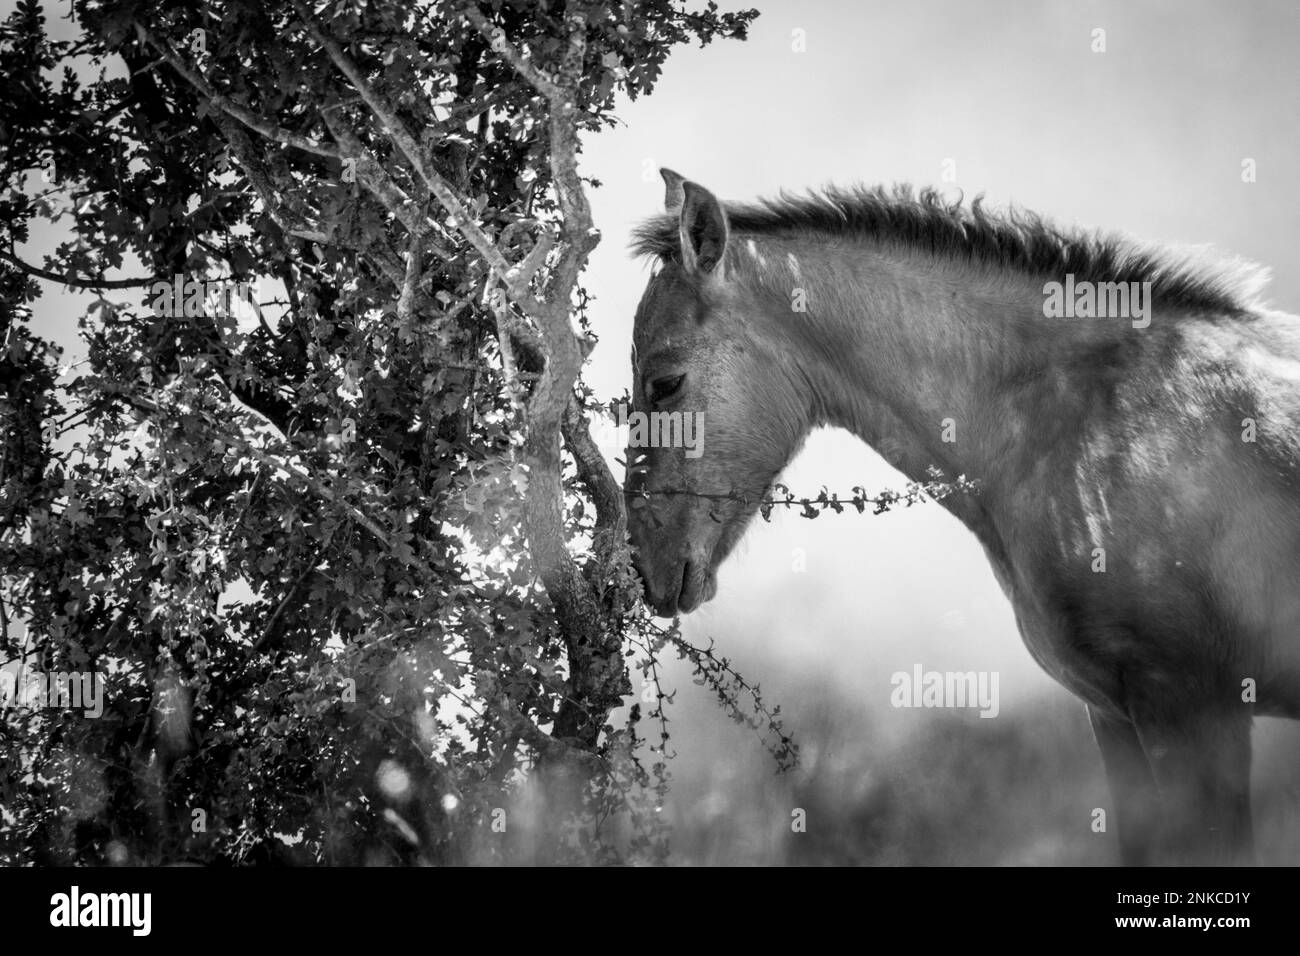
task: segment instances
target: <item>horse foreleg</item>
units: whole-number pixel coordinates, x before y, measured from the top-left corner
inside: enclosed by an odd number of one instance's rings
[[[1122,864],[1129,866],[1140,866],[1149,863],[1160,821],[1157,785],[1134,725],[1130,720],[1109,716],[1094,706],[1088,705],[1088,714],[1101,755],[1113,802],[1112,815],[1115,821]]]
[[[1169,715],[1136,717],[1137,730],[1159,788],[1167,823],[1162,841],[1166,862],[1212,864],[1253,863],[1253,841],[1250,810],[1251,720],[1249,712],[1217,708],[1182,713],[1176,720]]]

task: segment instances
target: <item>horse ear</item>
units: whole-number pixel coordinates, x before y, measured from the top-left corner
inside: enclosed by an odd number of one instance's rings
[[[686,180],[683,184],[684,197],[680,215],[680,235],[682,263],[687,272],[714,273],[721,277],[721,268],[728,238],[728,225],[725,213],[720,202],[711,192],[695,183]]]
[[[678,214],[683,206],[684,194],[683,186],[686,181],[684,177],[669,168],[661,168],[660,172],[665,184],[665,195],[664,199],[665,211],[671,214]]]

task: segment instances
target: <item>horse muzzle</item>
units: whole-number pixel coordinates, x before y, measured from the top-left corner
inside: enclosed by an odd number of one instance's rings
[[[677,561],[652,567],[639,552],[634,552],[633,564],[642,578],[647,602],[659,616],[670,617],[679,613],[689,613],[713,598],[717,591],[716,573],[705,556],[684,556]]]

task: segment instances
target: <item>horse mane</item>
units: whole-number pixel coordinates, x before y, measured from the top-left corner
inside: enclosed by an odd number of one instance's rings
[[[965,207],[962,198],[948,201],[930,187],[915,193],[909,185],[830,188],[798,196],[786,193],[754,203],[723,203],[732,234],[759,236],[809,232],[826,235],[865,238],[956,259],[1062,280],[1067,273],[1092,282],[1150,282],[1153,297],[1169,305],[1233,313],[1251,310],[1268,279],[1267,270],[1243,260],[1216,258],[1205,246],[1179,250],[1135,241],[1120,235],[1061,229],[1033,212],[1015,209],[1000,214],[984,210],[982,194]],[[632,252],[674,260],[680,256],[678,218],[661,214],[645,221],[633,231]]]

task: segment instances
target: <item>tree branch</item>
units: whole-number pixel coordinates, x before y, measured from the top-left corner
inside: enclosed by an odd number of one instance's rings
[[[81,277],[61,275],[29,264],[11,253],[0,251],[0,259],[9,262],[28,275],[62,284],[70,287],[96,290],[101,289],[116,289],[146,287],[160,280],[155,277],[110,280],[99,277]]]
[[[421,247],[418,235],[411,235],[406,253],[405,274],[400,286],[400,293],[397,305],[397,313],[400,321],[407,325],[411,320],[417,289],[421,274]]]
[[[359,138],[333,115],[330,107],[322,110],[322,119],[340,147],[344,161],[351,160],[356,162],[356,172],[361,183],[403,226],[413,236],[424,240],[425,247],[446,262],[452,262],[456,258],[453,252],[432,235],[438,227],[432,220],[422,214],[416,202],[397,184],[383,167],[369,155]]]
[[[472,6],[466,9],[463,14],[467,19],[489,43],[490,47],[504,59],[531,85],[549,100],[554,101],[565,95],[560,87],[507,39],[503,30],[489,23],[478,9]]]
[[[381,125],[385,133],[406,157],[411,166],[453,219],[453,225],[486,261],[504,277],[509,271],[509,264],[488,235],[479,227],[475,218],[455,194],[451,186],[425,162],[420,148],[390,104],[380,97],[358,67],[335,40],[319,27],[301,0],[292,0],[294,9],[311,37],[325,49],[332,62],[357,91]],[[518,291],[511,288],[512,297]]]
[[[267,122],[247,107],[213,89],[201,75],[186,64],[169,44],[153,35],[143,24],[133,18],[131,22],[141,40],[152,46],[173,69],[215,107],[266,138],[311,153],[329,158],[338,158],[338,151],[327,144],[302,136],[275,124]]]
[[[591,436],[586,416],[576,396],[572,396],[561,423],[564,440],[574,458],[578,478],[588,490],[596,510],[596,526],[615,548],[626,540],[626,514],[624,496],[603,455]]]

